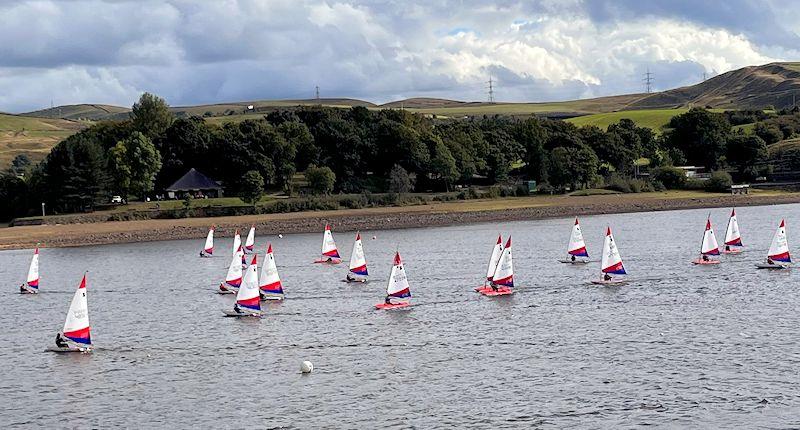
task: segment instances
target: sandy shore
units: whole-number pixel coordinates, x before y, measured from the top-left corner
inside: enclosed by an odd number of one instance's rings
[[[338,231],[389,229],[500,221],[525,220],[612,213],[655,211],[682,209],[800,203],[800,193],[766,192],[738,196],[676,191],[659,193],[604,195],[576,197],[570,196],[542,196],[502,199],[458,201],[407,207],[377,208],[228,217],[106,222],[101,223],[30,226],[0,228],[0,249],[33,248],[38,242],[48,247],[63,247],[164,240],[204,238],[209,226],[215,224],[219,236],[231,236],[236,228],[244,229],[255,224],[259,235],[285,233],[319,232],[327,221]]]

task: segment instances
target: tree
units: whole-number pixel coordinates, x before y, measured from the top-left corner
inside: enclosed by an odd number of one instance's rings
[[[121,141],[110,151],[109,162],[116,190],[124,197],[132,194],[142,199],[154,188],[155,177],[161,168],[161,156],[148,137],[137,131],[131,134],[128,138]]]
[[[0,173],[0,199],[3,203],[0,207],[0,221],[7,221],[15,217],[23,215],[26,213],[29,203],[25,201],[28,194],[28,188],[26,182],[15,174],[9,173]]]
[[[732,180],[731,175],[726,172],[722,171],[716,171],[712,173],[710,178],[705,182],[704,186],[707,191],[714,192],[729,192],[732,184]]]
[[[391,192],[400,194],[409,192],[413,189],[413,185],[408,173],[402,166],[395,164],[392,168],[389,175],[389,191]]]
[[[547,139],[547,132],[536,117],[525,120],[514,128],[514,137],[524,148],[526,167],[526,171],[529,176],[534,179],[541,182],[547,180],[547,154],[544,148],[545,143]]]
[[[136,103],[132,107],[131,117],[134,129],[140,132],[151,139],[161,136],[173,122],[174,116],[165,100],[153,94],[145,92]]]
[[[333,190],[336,180],[336,176],[332,169],[326,166],[320,167],[312,165],[306,170],[305,175],[311,188],[315,194],[328,194]]]
[[[29,157],[25,154],[19,154],[12,160],[12,164],[10,169],[10,172],[16,175],[23,175],[32,163]]]
[[[737,134],[728,140],[727,149],[727,162],[736,167],[740,175],[746,176],[746,180],[753,180],[757,175],[756,165],[760,164],[766,161],[768,156],[767,150],[767,146],[763,139],[755,135],[751,135]]]
[[[668,189],[680,189],[686,184],[686,175],[684,171],[678,168],[671,166],[664,166],[655,169],[651,172],[653,179],[660,182]]]
[[[665,136],[665,144],[672,148],[680,150],[685,156],[688,163],[705,166],[710,169],[715,169],[720,165],[719,158],[725,154],[726,142],[731,133],[731,126],[724,115],[711,112],[701,108],[692,108],[686,113],[673,117],[669,124],[670,129]]]
[[[243,202],[253,205],[254,208],[263,195],[264,191],[264,179],[258,171],[254,170],[248,171],[242,176],[239,197]]]
[[[557,147],[552,152],[551,158],[550,173],[551,183],[557,186],[561,186],[570,185],[574,190],[578,184],[587,185],[590,180],[596,175],[599,162],[596,154],[589,148],[584,145],[577,147]]]
[[[91,137],[91,132],[82,131],[62,141],[54,147],[42,163],[40,171],[41,177],[35,180],[36,185],[35,194],[42,197],[55,212],[72,212],[92,210],[96,204],[107,201],[109,194],[109,178],[107,174],[107,161],[101,148]]]
[[[447,146],[435,135],[433,147],[431,151],[431,156],[430,169],[432,174],[444,182],[446,191],[450,191],[450,185],[459,178],[459,173],[455,161]]]

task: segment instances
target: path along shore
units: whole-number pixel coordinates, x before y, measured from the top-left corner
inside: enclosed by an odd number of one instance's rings
[[[118,221],[84,224],[62,224],[0,228],[0,249],[33,248],[38,242],[47,247],[65,247],[182,239],[202,239],[207,233],[209,226],[215,225],[218,237],[232,236],[235,228],[244,229],[255,224],[258,236],[297,233],[320,232],[326,222],[336,231],[391,229],[454,225],[470,223],[514,221],[615,213],[656,211],[686,209],[800,203],[800,193],[778,192],[762,192],[746,195],[730,195],[683,191],[668,191],[651,193],[584,196],[540,196],[482,200],[457,201],[415,206],[339,210],[208,218],[160,219],[133,221]]]

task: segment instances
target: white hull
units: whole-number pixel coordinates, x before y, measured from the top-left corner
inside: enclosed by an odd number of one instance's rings
[[[247,312],[243,311],[242,313],[238,313],[232,310],[222,310],[223,314],[228,317],[261,317],[263,313],[259,312]]]
[[[54,346],[52,346],[45,349],[46,352],[65,353],[88,353],[93,351],[92,346],[86,347],[67,347],[63,348]]]

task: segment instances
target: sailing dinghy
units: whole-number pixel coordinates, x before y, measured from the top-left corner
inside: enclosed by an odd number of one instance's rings
[[[578,219],[576,217],[568,245],[567,252],[569,257],[558,261],[569,264],[587,264],[589,255],[588,254]]]
[[[329,224],[326,223],[323,238],[321,258],[314,263],[337,264],[341,263],[341,258],[338,252]]]
[[[712,265],[721,263],[718,259],[711,259],[710,256],[719,256],[720,254],[719,247],[709,217],[707,221],[701,245],[700,256],[698,259],[692,261],[693,264],[698,265]]]
[[[259,281],[259,288],[262,300],[284,300],[284,293],[274,257],[272,247],[270,242],[267,250]]]
[[[241,265],[241,259],[240,254],[243,252],[240,246],[233,256],[224,282],[219,284],[219,294],[234,294],[239,288],[242,282],[243,272]]]
[[[233,241],[233,244],[232,253],[236,254],[235,253],[239,250],[240,250],[241,244],[241,238],[240,233],[238,229],[236,229]]]
[[[785,221],[782,220],[773,237],[767,256],[766,263],[759,264],[755,265],[760,269],[786,269],[790,267],[791,261],[786,232]]]
[[[408,281],[402,261],[399,252],[395,253],[393,265],[389,278],[387,286],[387,294],[383,303],[376,304],[375,308],[381,310],[385,310],[401,308],[405,308],[410,306],[411,295]]]
[[[610,227],[607,227],[606,235],[604,240],[601,263],[601,279],[590,281],[594,284],[601,285],[621,285],[627,283],[627,280],[621,279],[617,277],[612,277],[612,275],[627,275],[621,257],[619,253],[612,233]]]
[[[360,234],[360,232],[358,232],[355,239],[349,264],[349,272],[346,278],[345,282],[351,282],[366,283],[368,280],[368,273],[367,264]]]
[[[479,292],[486,288],[487,288],[489,282],[491,282],[501,256],[503,249],[502,236],[499,234],[496,242],[492,249],[492,251],[488,265],[486,277],[483,285],[475,288],[475,292]]]
[[[511,244],[512,242],[510,235],[507,241],[498,260],[497,265],[488,286],[478,289],[478,292],[486,296],[501,296],[513,294],[513,289],[514,285],[513,278],[514,274]]]
[[[258,282],[257,256],[254,255],[251,262],[246,271],[240,287],[237,293],[236,302],[232,310],[223,310],[224,315],[230,317],[258,317],[262,316],[260,302]]]
[[[34,294],[38,293],[39,287],[39,247],[37,246],[34,252],[32,259],[30,263],[29,269],[26,280],[26,283],[20,285],[20,293],[25,294]]]
[[[72,299],[62,331],[56,335],[56,345],[46,349],[49,351],[62,353],[67,352],[90,352],[92,348],[88,310],[87,294],[85,273],[80,284]]]
[[[245,244],[243,249],[245,254],[251,254],[254,252],[255,242],[255,226],[251,226],[245,241]]]
[[[731,213],[726,231],[723,253],[726,254],[740,254],[743,250],[743,245],[739,229],[737,217],[734,208]]]
[[[213,254],[214,229],[212,225],[207,235],[203,250],[200,253],[200,257],[211,257]]]

